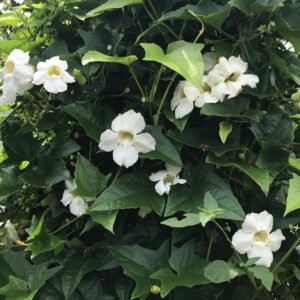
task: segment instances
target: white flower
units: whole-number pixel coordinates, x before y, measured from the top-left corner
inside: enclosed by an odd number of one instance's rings
[[[28,54],[18,49],[14,49],[10,54],[5,62],[4,67],[0,72],[0,80],[3,81],[2,90],[2,95],[0,98],[0,105],[4,105],[13,103],[16,99],[17,95],[23,95],[25,91],[26,91],[32,87],[33,71],[32,67],[28,64],[30,58]]]
[[[7,242],[8,244],[12,242],[18,243],[16,242],[20,241],[20,238],[14,226],[11,222],[10,220],[7,220],[4,226],[5,231],[6,229],[7,234],[6,239],[7,237]],[[1,222],[0,225],[1,227],[3,224],[3,222]]]
[[[50,58],[44,62],[39,62],[37,66],[37,71],[34,76],[33,84],[38,85],[43,84],[44,88],[50,93],[56,94],[61,92],[65,92],[67,89],[67,83],[71,83],[75,82],[74,77],[70,75],[67,71],[68,66],[67,62],[62,60],[57,56]]]
[[[207,76],[204,76],[203,79],[203,92],[201,92],[199,96],[196,98],[195,102],[195,106],[200,108],[203,107],[204,104],[209,103],[216,103],[220,101],[221,100],[212,95],[211,91],[211,87],[207,84]]]
[[[264,211],[258,214],[254,213],[247,214],[247,215],[242,225],[242,229],[238,230],[232,237],[232,243],[235,249],[241,254],[247,253],[248,258],[252,258],[256,257],[260,259],[256,261],[256,265],[263,265],[269,267],[273,260],[273,252],[277,251],[281,246],[281,242],[286,239],[283,235],[281,230],[277,230],[271,233],[273,226],[273,216],[266,211]]]
[[[66,190],[64,192],[61,201],[65,207],[69,205],[70,212],[74,215],[76,216],[80,216],[87,210],[88,206],[84,199],[82,197],[75,195],[74,196],[72,192],[76,189],[76,183],[68,180],[65,181],[66,186]]]
[[[177,184],[182,184],[186,183],[186,180],[182,179],[179,178],[178,174],[181,172],[182,168],[173,166],[168,164],[166,164],[166,170],[162,170],[155,173],[152,173],[149,179],[154,182],[157,182],[155,186],[155,190],[159,195],[163,195],[164,193],[169,194],[171,186]]]
[[[152,209],[147,207],[140,207],[139,212],[138,210],[138,214],[141,218],[145,218],[148,214],[152,212]]]
[[[249,86],[254,89],[259,81],[258,76],[250,74],[244,74],[248,68],[248,64],[239,57],[232,56],[228,59],[222,56],[219,60],[219,63],[208,73],[207,78],[207,83],[211,88],[212,95],[219,99],[223,100],[226,94],[230,98],[236,97],[241,91],[243,86]]]
[[[175,109],[175,118],[180,119],[189,114],[193,109],[195,100],[200,96],[200,92],[198,88],[197,88],[189,82],[187,81],[179,81],[179,82],[174,92],[173,97],[171,101],[171,110],[174,111]]]
[[[124,166],[127,168],[135,164],[138,159],[138,153],[147,153],[155,150],[156,140],[148,133],[141,133],[146,126],[145,121],[142,115],[132,110],[130,110],[122,114],[119,114],[112,122],[111,129],[108,129],[101,134],[100,139],[99,148],[107,152],[113,151],[113,161],[120,166]]]

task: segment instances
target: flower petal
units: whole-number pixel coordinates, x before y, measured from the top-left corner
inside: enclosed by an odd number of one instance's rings
[[[155,182],[163,179],[168,173],[166,170],[162,170],[155,173],[152,173],[149,178],[151,181]]]
[[[66,91],[67,89],[67,84],[60,78],[56,76],[50,76],[52,77],[48,77],[47,79],[44,83],[44,87],[49,93],[53,93],[55,94]]]
[[[107,152],[113,151],[118,146],[119,142],[117,137],[117,133],[109,129],[108,129],[102,133],[100,137],[100,139],[99,148]]]
[[[270,247],[273,252],[278,251],[281,246],[282,241],[286,239],[282,233],[282,231],[278,229],[270,234],[269,235],[268,240],[266,246]]]
[[[48,77],[46,71],[42,70],[44,71],[38,71],[34,73],[33,82],[34,85],[40,85],[44,83],[47,79]]]
[[[184,93],[188,101],[190,101],[192,103],[200,96],[200,92],[196,87],[192,86],[191,86],[184,87]]]
[[[250,249],[252,245],[253,239],[253,234],[249,233],[246,232],[240,229],[233,235],[232,239],[232,243],[234,247],[240,254],[244,254],[248,252]]]
[[[135,147],[132,146],[128,144],[119,144],[118,147],[113,150],[113,159],[117,165],[118,164],[120,166],[124,166],[127,168],[133,165],[137,162],[138,158],[138,153]]]
[[[63,71],[61,75],[62,79],[67,83],[74,83],[75,81],[74,77],[69,74],[68,72],[64,71]]]
[[[255,88],[257,84],[259,81],[259,77],[257,75],[249,74],[245,74],[243,75],[242,75],[240,79],[241,83],[243,86],[246,85],[252,88]]]
[[[260,258],[259,260],[254,263],[257,265],[262,265],[268,267],[270,267],[272,263],[273,259],[273,254],[270,248],[265,246],[263,246],[255,245],[254,247],[253,245],[247,253],[248,258],[256,258],[254,257]]]
[[[155,189],[157,193],[161,196],[165,193],[168,193],[170,189],[170,185],[168,188],[166,184],[164,184],[163,180],[160,180],[160,182],[159,180],[155,186]]]
[[[270,233],[273,227],[273,216],[269,213],[266,211],[264,211],[258,214],[259,229],[261,230],[264,230]]]
[[[184,99],[181,99],[177,106],[175,110],[175,117],[178,119],[180,119],[187,115],[193,110],[194,106],[192,102],[191,102],[186,98],[182,98]]]
[[[135,134],[142,132],[143,131],[146,125],[145,121],[143,117],[140,113],[136,113],[135,111],[131,110],[128,111],[122,114],[119,114],[112,122],[112,130],[116,132],[121,131],[125,131],[130,133]]]
[[[68,189],[66,189],[63,194],[62,199],[60,200],[64,206],[65,206],[69,205],[72,201],[74,197]]]
[[[20,65],[28,64],[30,58],[28,52],[23,52],[22,50],[18,49],[14,49],[10,54],[8,58],[8,59],[13,61],[15,64]]]
[[[133,139],[132,144],[136,149],[139,152],[143,153],[147,153],[155,150],[156,142],[152,135],[148,133],[143,133],[136,135]]]
[[[75,197],[71,203],[69,207],[71,213],[76,216],[80,216],[87,210],[88,206],[86,202],[81,198],[79,197]]]
[[[170,175],[175,177],[181,172],[182,168],[180,167],[174,166],[166,163],[166,165],[165,163],[166,169]]]

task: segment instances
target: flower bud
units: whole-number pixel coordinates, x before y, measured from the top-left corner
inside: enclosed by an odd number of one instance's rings
[[[152,285],[151,288],[151,290],[150,290],[152,294],[157,295],[159,294],[161,289],[160,288],[160,287],[156,285]]]

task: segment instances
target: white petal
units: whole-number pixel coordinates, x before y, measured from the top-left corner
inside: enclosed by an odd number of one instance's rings
[[[178,95],[175,96],[174,95],[171,101],[170,107],[173,112],[181,100],[183,98],[178,97]]]
[[[100,137],[100,139],[99,148],[107,152],[113,151],[118,146],[119,142],[117,137],[117,133],[109,129],[108,129],[102,133]]]
[[[188,100],[187,98],[183,98],[178,104],[175,110],[175,117],[178,119],[180,119],[187,115],[192,111],[194,107],[193,103]]]
[[[14,242],[16,242],[20,240],[20,238],[14,226],[11,222],[12,221],[8,220],[5,225],[4,227],[7,231],[7,235],[10,240]]]
[[[39,62],[37,65],[37,70],[39,71],[43,71],[47,72],[48,65],[44,62]]]
[[[234,247],[240,254],[244,254],[248,252],[250,249],[252,245],[253,239],[253,234],[244,232],[244,231],[240,229],[233,235],[232,239],[232,243]]]
[[[259,81],[259,77],[255,75],[249,74],[245,74],[241,76],[240,80],[242,85],[246,85],[252,87],[250,88],[255,88],[256,86]]]
[[[254,257],[260,258],[259,260],[254,263],[257,265],[262,265],[268,267],[270,267],[273,260],[273,254],[270,248],[269,247],[261,246],[255,245],[257,246],[252,246],[250,250],[247,253],[248,258],[256,258]]]
[[[88,206],[86,202],[81,198],[79,197],[75,197],[71,203],[69,207],[72,214],[76,216],[80,216],[87,210]]]
[[[76,184],[75,180],[70,179],[66,179],[65,182],[66,189],[71,192],[75,190],[77,188],[77,184]]]
[[[226,92],[224,92],[228,95],[228,99],[236,97],[241,91],[242,90],[242,86],[240,82],[239,81],[231,82],[233,81],[228,81],[226,85]]]
[[[117,165],[118,164],[120,166],[124,166],[127,168],[133,165],[137,162],[138,158],[138,154],[137,150],[133,146],[126,144],[119,144],[117,148],[113,150],[113,159]]]
[[[61,200],[60,200],[64,206],[66,206],[70,204],[73,200],[74,197],[68,189],[64,191],[63,195]]]
[[[282,233],[282,231],[278,229],[270,234],[269,235],[268,240],[266,246],[270,247],[273,252],[278,251],[281,246],[282,241],[286,239]]]
[[[227,78],[217,70],[216,67],[210,71],[207,76],[204,77],[204,83],[205,83],[211,87],[222,82]]]
[[[33,77],[33,72],[34,74],[32,67],[26,65],[22,65],[20,66],[16,66],[14,70],[13,75],[21,84],[27,83],[32,81]]]
[[[232,56],[228,59],[228,63],[230,64],[232,72],[237,72],[242,74],[245,73],[248,67],[248,64],[241,59],[240,56],[236,57]]]
[[[178,184],[185,184],[187,181],[185,179],[181,179],[177,177],[174,179],[174,181],[173,185]]]
[[[149,178],[150,180],[154,182],[158,181],[163,180],[163,178],[169,173],[165,170],[162,170],[155,173],[152,173]]]
[[[264,211],[258,214],[258,218],[259,226],[260,230],[264,230],[270,233],[273,227],[273,216],[269,213],[266,211]]]
[[[267,231],[268,233],[272,230],[273,224],[273,217],[268,212],[264,211],[259,214],[255,213],[253,213],[247,214],[242,226],[243,231],[254,234],[259,231]]]
[[[66,91],[67,89],[67,84],[60,78],[56,76],[50,76],[52,77],[48,77],[48,78],[44,83],[44,87],[49,93],[53,93],[55,94]]]
[[[223,101],[227,90],[227,87],[225,83],[223,82],[221,82],[217,84],[213,86],[212,85],[211,91],[211,95],[220,101]]]
[[[160,196],[164,194],[164,193],[168,193],[168,190],[170,190],[170,187],[166,187],[168,186],[164,184],[163,180],[160,180],[160,182],[159,180],[155,186],[155,189],[156,191]]]
[[[143,133],[136,135],[133,139],[132,144],[136,149],[139,152],[143,153],[147,153],[152,151],[155,150],[156,142],[152,135],[148,133]]]
[[[134,134],[140,133],[144,129],[146,125],[145,121],[143,117],[140,113],[136,113],[135,111],[131,110],[128,111],[122,114],[119,114],[112,122],[112,130],[116,132],[121,131],[125,131]]]
[[[199,108],[202,108],[205,103],[206,103],[205,100],[205,95],[206,91],[205,93],[201,93],[199,96],[195,101],[195,106]]]
[[[184,87],[184,93],[188,101],[190,101],[192,103],[200,96],[200,92],[196,87],[192,86],[190,86]]]
[[[62,79],[67,83],[74,83],[75,81],[74,77],[69,74],[68,72],[64,71],[63,70],[61,77],[62,75]]]
[[[18,95],[24,95],[24,94],[27,90],[31,89],[33,85],[32,82],[26,82],[28,83],[21,84],[19,85],[18,90]]]
[[[30,58],[28,52],[23,52],[23,51],[19,49],[14,49],[10,54],[8,58],[14,62],[16,64],[28,64]]]
[[[165,165],[166,167],[167,172],[168,170],[169,175],[176,177],[181,171],[183,169],[180,167],[174,166],[166,163]]]
[[[34,85],[40,85],[44,83],[48,78],[47,72],[43,70],[44,71],[38,71],[34,73],[33,82]]]

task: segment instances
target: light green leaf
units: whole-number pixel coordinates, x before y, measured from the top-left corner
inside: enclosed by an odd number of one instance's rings
[[[186,227],[193,226],[200,224],[200,219],[199,214],[189,213],[187,213],[182,216],[184,217],[179,220],[176,217],[170,218],[160,223],[162,224],[171,227],[178,228],[182,228]]]
[[[260,13],[266,11],[271,11],[279,7],[282,7],[285,0],[230,0],[232,1],[228,1],[229,5],[233,6],[244,12],[244,13],[248,15],[251,13]]]
[[[224,21],[228,16],[230,12],[230,7],[227,5],[219,5],[209,0],[203,0],[200,4],[196,5],[186,5],[176,10],[169,12],[165,14],[156,21],[159,22],[163,22],[167,20],[179,19],[188,20],[197,20],[198,17],[203,23],[213,27],[219,30]],[[193,15],[196,14],[197,18]]]
[[[255,277],[255,278],[259,279],[268,291],[271,291],[274,278],[273,274],[267,267],[263,266],[254,266],[247,269],[251,272],[252,272]]]
[[[108,1],[92,10],[87,13],[87,17],[94,17],[99,15],[106,11],[122,8],[126,6],[135,5],[143,3],[143,0],[108,0]]]
[[[145,178],[144,172],[134,172],[136,173],[124,175],[115,181],[115,183],[104,191],[95,201],[91,207],[89,212],[109,211],[121,209],[135,208],[144,207],[148,207],[160,214],[162,213],[164,206],[164,199],[158,195],[155,191],[153,183],[146,177]]]
[[[150,159],[153,160],[157,160],[155,159],[161,160],[167,163],[176,166],[180,166],[180,168],[183,164],[180,156],[178,152],[171,142],[164,135],[161,131],[161,128],[155,127],[151,127],[149,126],[147,131],[153,136],[156,142],[155,151],[150,152],[145,154],[142,154],[141,157]]]
[[[77,187],[73,193],[82,197],[95,197],[105,188],[110,175],[105,176],[101,174],[99,170],[84,157],[78,153],[75,174],[75,180]]]
[[[8,26],[17,27],[22,25],[23,23],[22,19],[20,19],[16,13],[12,12],[7,12],[9,13],[4,13],[0,15],[0,25],[4,26]]]
[[[83,56],[82,60],[82,64],[85,65],[92,62],[104,62],[117,63],[125,65],[129,65],[138,59],[137,58],[135,55],[134,55],[123,57],[121,57],[109,56],[97,51],[89,51]]]
[[[231,123],[226,121],[224,121],[219,123],[219,135],[221,140],[223,144],[226,142],[227,138],[231,132],[233,127]]]
[[[216,284],[224,282],[229,281],[239,275],[239,273],[237,269],[226,262],[221,260],[216,260],[212,262],[205,268],[204,274],[207,279]]]
[[[300,196],[299,198],[300,192],[300,176],[299,176],[294,173],[293,176],[293,178],[289,180],[289,185],[287,201],[284,215],[286,216],[289,213],[300,208]]]
[[[112,233],[114,233],[113,227],[115,222],[118,211],[117,210],[115,211],[107,211],[103,212],[93,211],[87,212],[92,218],[94,221],[101,225]]]
[[[249,164],[245,162],[233,161],[226,159],[219,158],[213,155],[209,154],[206,159],[206,162],[209,163],[215,164],[224,167],[233,167],[237,168],[246,174],[258,184],[263,192],[267,195],[268,194],[270,182],[269,171],[265,169],[260,169]]]
[[[164,65],[169,68],[178,73],[188,81],[201,90],[202,88],[202,80],[204,69],[201,51],[203,47],[203,44],[198,44],[186,42],[181,40],[172,43],[168,45],[167,54],[164,54],[163,50],[157,45],[152,43],[150,44],[142,43],[141,45],[145,51],[145,56],[143,60],[148,61],[154,61]]]

